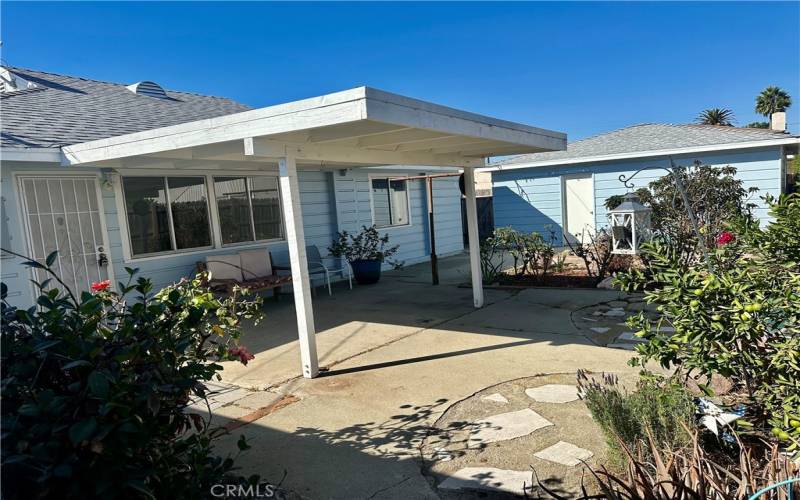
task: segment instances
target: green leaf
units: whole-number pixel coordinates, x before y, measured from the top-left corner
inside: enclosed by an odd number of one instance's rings
[[[97,423],[94,417],[90,417],[73,424],[70,428],[68,433],[71,442],[76,446],[82,442],[90,439],[96,430],[97,428]]]
[[[109,382],[106,376],[102,372],[94,371],[89,376],[88,383],[91,394],[100,398],[104,398],[108,396],[109,388]]]
[[[147,487],[143,481],[139,480],[130,480],[126,482],[127,486],[141,493],[147,497],[152,499],[156,499],[155,498],[151,490]]]
[[[91,363],[85,360],[76,360],[65,364],[62,368],[63,370],[67,370],[80,366],[91,366]]]
[[[38,405],[34,403],[28,403],[21,405],[17,412],[19,415],[29,417],[37,417],[40,413],[40,409]]]
[[[45,262],[47,267],[52,267],[52,266],[55,262],[58,256],[58,251],[54,251],[47,256]]]

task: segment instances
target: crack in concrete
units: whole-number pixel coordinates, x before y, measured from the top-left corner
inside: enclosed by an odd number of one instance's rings
[[[412,478],[408,477],[408,476],[398,482],[383,488],[379,489],[373,493],[368,497],[366,497],[366,500],[369,500],[374,498],[379,494],[385,492],[394,488],[407,481]]]

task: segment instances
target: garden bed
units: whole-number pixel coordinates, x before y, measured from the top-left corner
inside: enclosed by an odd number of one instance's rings
[[[596,288],[596,279],[587,275],[586,270],[576,269],[567,269],[561,272],[553,272],[549,273],[543,277],[537,277],[527,274],[522,275],[504,274],[498,278],[497,283],[501,286],[540,287],[579,288]]]

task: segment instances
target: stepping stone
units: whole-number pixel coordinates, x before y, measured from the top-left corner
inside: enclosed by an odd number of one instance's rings
[[[554,424],[529,408],[522,410],[495,415],[482,419],[473,422],[468,447],[477,447],[481,444],[507,440],[527,435],[537,430]]]
[[[618,317],[627,315],[627,313],[623,310],[617,310],[613,309],[604,313],[605,316],[612,317]]]
[[[604,333],[610,330],[610,328],[606,327],[591,327],[590,330],[600,334]]]
[[[485,400],[503,404],[509,403],[508,402],[507,398],[506,398],[499,393],[496,393],[482,397],[482,400]]]
[[[570,466],[575,466],[581,464],[582,459],[584,461],[592,457],[593,453],[590,451],[564,441],[560,441],[550,447],[533,454],[538,458],[563,465]]]
[[[531,398],[538,402],[553,403],[567,403],[578,399],[578,392],[577,387],[569,385],[551,384],[538,387],[526,389],[525,393]]]
[[[637,336],[634,332],[624,332],[616,339],[625,341],[638,343],[645,342],[645,339],[642,338]]]
[[[673,327],[667,326],[663,326],[659,328],[659,331],[667,333],[672,333],[676,332],[676,329]]]
[[[583,317],[580,319],[591,322],[595,322],[600,321],[596,318]]]
[[[532,475],[530,471],[521,471],[507,470],[490,467],[468,467],[459,470],[439,484],[438,489],[459,490],[479,490],[508,493],[516,495],[523,496],[532,483]]]

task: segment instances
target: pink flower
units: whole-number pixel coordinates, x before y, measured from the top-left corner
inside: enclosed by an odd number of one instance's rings
[[[110,280],[104,280],[104,281],[92,283],[91,285],[91,289],[93,292],[97,292],[104,291],[108,289],[111,283]]]
[[[228,354],[232,357],[238,357],[240,362],[244,365],[247,365],[249,361],[255,358],[255,357],[247,348],[243,346],[238,347],[230,348]]]
[[[718,237],[716,241],[717,246],[723,246],[736,241],[736,236],[732,233],[727,231],[723,231]]]

